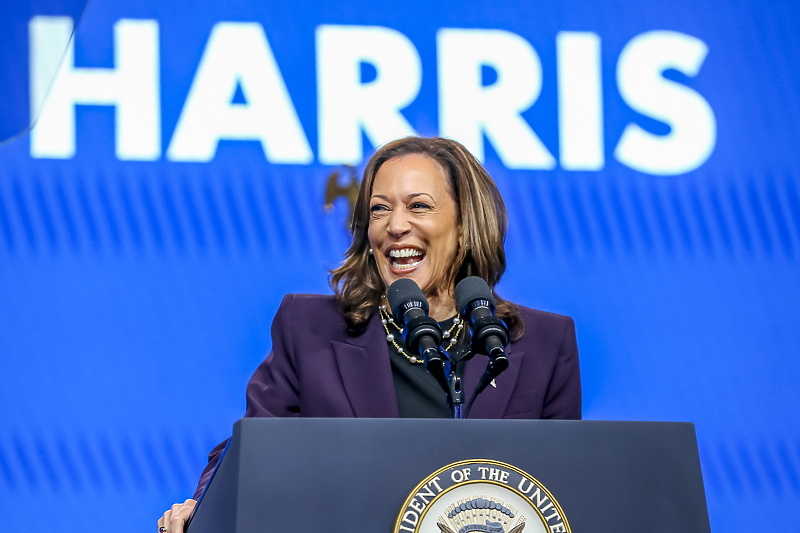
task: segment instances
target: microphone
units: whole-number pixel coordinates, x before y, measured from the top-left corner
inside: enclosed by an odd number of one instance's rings
[[[490,359],[489,366],[484,377],[488,378],[484,387],[493,379],[508,367],[508,359],[504,351],[509,341],[508,329],[503,321],[494,315],[495,309],[495,302],[490,288],[484,280],[475,276],[464,278],[455,288],[455,296],[457,308],[471,326],[472,332],[472,344],[473,352],[487,355]]]
[[[444,367],[445,361],[440,351],[442,336],[441,328],[436,320],[428,316],[429,306],[419,286],[412,280],[408,278],[401,278],[390,285],[387,295],[393,317],[403,328],[403,336],[406,347],[414,354],[421,356],[425,360],[427,369],[438,378],[444,376]]]

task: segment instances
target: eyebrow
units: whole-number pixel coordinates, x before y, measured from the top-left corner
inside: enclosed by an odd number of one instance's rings
[[[425,196],[430,197],[431,201],[435,201],[434,197],[428,193],[420,192],[415,192],[417,193],[412,193],[407,196],[407,201],[421,196]],[[390,199],[385,195],[375,194],[371,197],[372,199],[376,198],[388,201]]]

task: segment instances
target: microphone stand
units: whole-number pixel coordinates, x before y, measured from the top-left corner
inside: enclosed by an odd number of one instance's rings
[[[452,372],[449,381],[450,393],[451,417],[454,419],[464,419],[463,413],[464,394],[461,388],[461,378],[457,376],[457,372]]]
[[[465,396],[462,386],[463,382],[464,364],[474,356],[471,347],[472,343],[468,342],[451,355],[440,348],[440,357],[444,360],[437,380],[445,391],[451,410],[451,419],[463,419],[467,417],[476,398],[492,381],[508,367],[508,359],[502,349],[498,352],[493,349],[488,358],[487,367],[465,409],[464,410]],[[436,375],[429,367],[429,371]]]
[[[451,418],[456,419],[465,419],[464,412],[465,394],[462,386],[463,382],[464,363],[473,356],[469,345],[464,345],[451,356],[445,353],[448,357],[447,371],[447,392],[448,400],[451,410]]]
[[[440,347],[436,355],[425,354],[426,368],[436,379],[445,393],[450,410],[452,419],[464,419],[471,409],[472,404],[479,394],[484,391],[491,381],[508,367],[508,360],[505,354],[498,356],[490,356],[488,361],[486,370],[480,379],[477,387],[472,396],[465,412],[464,408],[465,400],[465,394],[462,387],[463,381],[464,363],[473,357],[469,343],[456,351],[452,356]]]
[[[425,364],[428,372],[432,374],[444,391],[450,409],[451,419],[464,419],[464,392],[462,388],[463,368],[463,363],[472,355],[468,345],[455,352],[452,357],[440,346],[437,354],[425,353]]]

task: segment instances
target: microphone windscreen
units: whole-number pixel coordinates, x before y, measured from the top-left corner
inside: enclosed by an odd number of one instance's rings
[[[475,276],[471,276],[463,279],[456,285],[455,292],[456,307],[462,315],[466,315],[466,309],[469,304],[476,300],[481,299],[489,301],[493,312],[495,305],[495,301],[491,290],[486,281],[479,277]]]
[[[418,285],[412,280],[408,278],[402,278],[390,284],[387,294],[390,308],[394,319],[403,323],[404,321],[403,317],[406,309],[402,309],[410,302],[418,302],[421,309],[427,314],[429,308],[425,297]]]

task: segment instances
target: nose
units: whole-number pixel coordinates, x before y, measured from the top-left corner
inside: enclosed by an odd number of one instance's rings
[[[397,237],[407,234],[411,229],[408,213],[403,210],[393,210],[389,217],[387,225],[387,233],[392,236]]]

